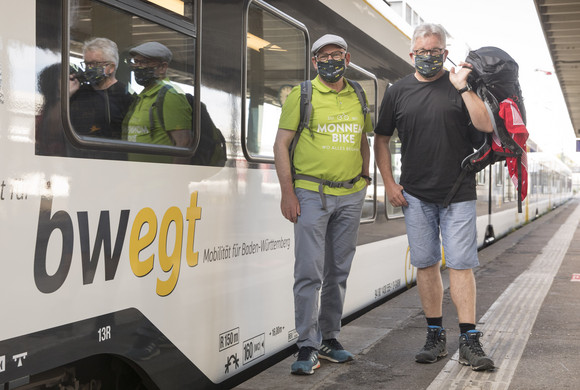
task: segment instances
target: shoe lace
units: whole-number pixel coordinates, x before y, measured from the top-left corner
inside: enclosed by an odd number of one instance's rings
[[[337,350],[342,350],[344,349],[340,342],[336,339],[335,338],[331,339],[328,339],[323,342],[332,349]]]
[[[436,342],[435,337],[430,337],[432,336],[428,337],[425,344],[423,348],[425,350],[430,350],[436,347]]]
[[[479,340],[480,335],[481,337],[481,333],[479,333],[473,338],[468,339],[468,346],[471,352],[477,356],[485,356],[485,352],[483,350],[481,342]]]
[[[436,332],[430,331],[428,331],[426,342],[423,348],[425,350],[430,350],[436,347],[438,340],[438,335]]]
[[[315,348],[311,347],[301,347],[299,350],[297,360],[300,361],[306,361],[310,360],[311,355]]]

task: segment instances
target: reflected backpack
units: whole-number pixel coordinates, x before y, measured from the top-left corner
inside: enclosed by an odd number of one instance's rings
[[[224,166],[227,159],[226,141],[221,132],[215,125],[208,112],[205,104],[201,103],[201,131],[199,144],[190,162],[190,164],[216,166]],[[160,123],[165,131],[165,125],[163,113],[163,105],[165,96],[169,90],[175,88],[169,84],[165,84],[159,91],[155,101],[150,108],[149,113],[150,127],[154,128],[154,113],[156,109]],[[188,93],[185,96],[193,111],[194,107],[194,96]]]
[[[475,145],[477,150],[465,158],[461,164],[462,172],[444,202],[444,207],[448,206],[461,184],[466,174],[472,172],[479,172],[489,165],[499,161],[505,161],[512,181],[517,188],[518,196],[518,212],[522,212],[521,203],[527,195],[527,170],[526,143],[528,136],[528,132],[525,126],[525,109],[518,79],[518,64],[504,51],[495,47],[483,47],[477,50],[469,52],[466,62],[472,65],[473,69],[468,78],[468,83],[471,87],[483,101],[490,117],[493,128],[493,133],[479,133],[479,144]]]

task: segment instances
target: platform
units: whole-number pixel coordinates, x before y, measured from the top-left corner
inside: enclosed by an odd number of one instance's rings
[[[580,383],[580,279],[580,199],[574,199],[523,227],[479,252],[481,266],[475,270],[478,292],[477,311],[479,320],[477,328],[485,333],[481,340],[485,351],[494,361],[497,368],[490,372],[476,372],[457,363],[459,333],[456,312],[449,296],[447,271],[443,271],[445,287],[444,306],[444,326],[447,330],[449,356],[433,364],[419,364],[414,361],[414,356],[425,343],[426,325],[416,288],[410,289],[345,325],[342,330],[340,340],[345,347],[355,354],[355,361],[343,364],[336,364],[321,360],[321,367],[309,376],[290,375],[290,366],[296,358],[291,356],[236,387],[239,390],[262,389],[471,389],[505,389],[516,390],[553,389],[579,389]]]

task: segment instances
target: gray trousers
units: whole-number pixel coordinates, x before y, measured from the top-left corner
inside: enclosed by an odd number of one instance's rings
[[[327,209],[323,211],[320,196],[317,192],[296,188],[296,194],[300,202],[301,213],[294,227],[295,239],[294,295],[295,311],[295,324],[298,335],[297,347],[313,347],[319,349],[322,339],[337,338],[340,332],[344,300],[346,292],[346,284],[355,252],[362,208],[367,188],[353,194],[341,196],[326,195]]]

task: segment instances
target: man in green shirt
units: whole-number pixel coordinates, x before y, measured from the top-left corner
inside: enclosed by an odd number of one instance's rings
[[[328,33],[316,41],[312,48],[312,62],[318,73],[312,84],[312,112],[308,129],[303,130],[296,146],[293,162],[290,158],[289,148],[300,122],[300,86],[293,88],[283,106],[274,148],[276,168],[281,188],[281,210],[284,217],[294,223],[295,243],[295,267],[294,278],[295,318],[299,352],[297,361],[292,365],[291,372],[298,375],[312,374],[319,365],[318,357],[339,363],[353,360],[353,355],[344,349],[337,339],[339,335],[347,280],[355,251],[360,218],[367,187],[370,183],[369,170],[370,153],[366,133],[373,131],[370,115],[365,115],[355,91],[343,76],[350,59],[345,39]]]
[[[165,46],[157,42],[147,42],[133,48],[128,52],[131,56],[130,63],[136,82],[145,87],[131,106],[123,124],[123,138],[129,141],[142,143],[186,147],[192,146],[192,109],[185,95],[174,87],[167,77],[167,69],[172,57],[171,51]],[[129,160],[164,162],[171,162],[180,159],[169,156],[155,155],[129,154]],[[158,103],[158,96],[163,89],[165,94],[162,100],[162,107],[154,106]]]

